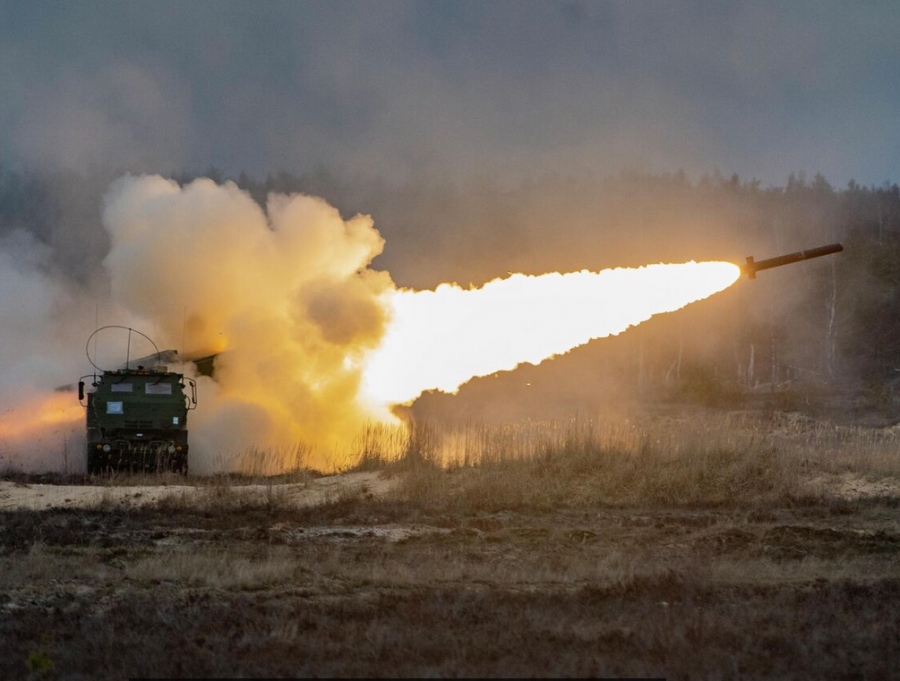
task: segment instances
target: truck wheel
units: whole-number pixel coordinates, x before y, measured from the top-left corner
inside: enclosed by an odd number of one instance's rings
[[[87,475],[97,475],[100,471],[100,465],[98,461],[98,455],[93,449],[89,447],[87,454]]]

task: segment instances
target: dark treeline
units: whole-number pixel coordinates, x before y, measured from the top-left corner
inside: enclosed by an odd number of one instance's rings
[[[213,168],[199,175],[185,173],[172,179],[183,184],[199,176],[236,183],[264,206],[267,194],[301,192],[324,197],[344,215],[370,214],[387,245],[373,266],[390,272],[397,285],[428,289],[445,280],[474,286],[511,272],[539,273],[712,259],[741,263],[748,254],[759,259],[839,241],[845,246],[844,253],[761,273],[756,281],[741,281],[725,292],[673,314],[662,315],[618,337],[597,341],[539,366],[469,383],[456,399],[435,395],[421,398],[418,409],[488,417],[545,417],[554,412],[615,404],[647,397],[732,405],[749,396],[764,396],[785,406],[819,404],[829,396],[850,391],[887,414],[900,399],[900,190],[897,185],[832,187],[823,176],[791,175],[783,187],[764,187],[757,181],[713,174],[694,179],[681,172],[666,174],[623,173],[606,178],[546,176],[509,188],[487,177],[462,183],[428,181],[399,185],[376,179],[344,177],[326,170],[300,176],[284,172],[261,179],[242,174],[233,178]],[[103,196],[118,173],[98,168],[85,173],[20,173],[0,168],[0,244],[24,231],[48,246],[47,265],[79,286],[97,283],[108,244],[101,217]]]

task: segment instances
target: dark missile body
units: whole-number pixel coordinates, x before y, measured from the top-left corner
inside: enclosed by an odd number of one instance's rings
[[[824,246],[796,252],[760,261],[754,261],[753,256],[748,256],[742,270],[751,279],[755,279],[757,272],[763,270],[790,264],[813,258],[819,257],[839,252],[843,250],[843,246],[839,243]]]

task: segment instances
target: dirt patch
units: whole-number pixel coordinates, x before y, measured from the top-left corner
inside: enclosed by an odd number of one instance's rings
[[[845,500],[853,500],[877,498],[900,498],[900,480],[896,477],[873,478],[850,472],[839,474],[823,474],[816,476],[805,482],[805,488],[814,493],[826,496],[836,497]]]
[[[62,508],[89,508],[107,505],[141,506],[167,500],[184,501],[188,503],[194,499],[215,494],[218,488],[208,485],[141,485],[131,486],[83,484],[78,485],[35,484],[0,480],[0,510],[42,510]],[[230,485],[220,488],[251,503],[273,499],[290,506],[304,506],[319,505],[346,495],[362,494],[377,498],[383,496],[396,486],[397,478],[388,478],[376,472],[358,472],[317,478],[302,483]]]

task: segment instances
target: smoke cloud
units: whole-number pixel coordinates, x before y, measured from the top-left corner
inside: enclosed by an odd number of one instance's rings
[[[29,470],[76,468],[83,455],[83,412],[70,388],[78,376],[91,371],[82,352],[93,329],[106,324],[127,325],[149,335],[160,349],[176,349],[185,359],[215,355],[214,379],[197,375],[200,407],[190,415],[191,469],[199,475],[225,469],[252,452],[308,451],[307,466],[335,467],[336,459],[371,422],[397,421],[387,409],[358,397],[362,357],[378,344],[387,323],[385,297],[395,288],[388,274],[368,269],[385,244],[368,215],[345,219],[323,199],[302,195],[270,195],[265,210],[232,183],[219,185],[204,178],[183,186],[158,176],[126,176],[113,183],[105,199],[103,218],[111,245],[103,264],[108,277],[105,292],[79,290],[48,269],[49,254],[25,233],[15,233],[0,244],[0,363],[6,375],[0,393],[0,465]],[[100,339],[96,360],[105,369],[125,360],[125,338]],[[171,368],[195,377],[196,367],[188,362]],[[46,424],[52,412],[59,425],[49,435]],[[134,347],[130,356],[144,352]]]
[[[391,419],[389,412],[357,399],[361,358],[378,343],[386,324],[384,296],[394,289],[389,274],[367,269],[384,244],[370,217],[359,215],[347,220],[322,199],[303,195],[270,195],[265,211],[231,182],[220,185],[203,178],[183,187],[157,176],[123,178],[114,184],[107,198],[104,215],[112,246],[104,263],[109,273],[112,301],[142,318],[167,347],[180,347],[187,358],[217,353],[214,380],[200,377],[203,405],[191,418],[193,469],[199,473],[212,471],[242,452],[307,445],[314,451],[312,465],[328,465],[327,457],[349,446],[369,422]]]
[[[84,318],[88,309],[66,280],[51,269],[49,250],[24,231],[15,231],[0,240],[0,389],[0,468],[8,467],[38,470],[54,470],[65,466],[70,452],[78,443],[71,424],[83,412],[71,394],[54,392],[53,387],[72,380],[80,371],[82,362],[76,349],[83,347],[85,337],[78,334],[79,320]]]

